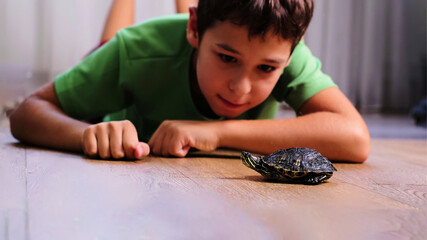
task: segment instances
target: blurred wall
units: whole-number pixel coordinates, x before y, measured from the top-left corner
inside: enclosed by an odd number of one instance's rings
[[[406,112],[426,95],[426,1],[421,0],[316,0],[314,17],[306,36],[306,42],[316,56],[320,58],[323,64],[323,70],[331,76],[341,89],[360,110],[367,112]]]
[[[102,31],[112,0],[74,0],[70,1],[46,0],[0,0],[0,82],[5,81],[5,76],[11,76],[11,81],[38,81],[45,82],[53,80],[56,75],[79,62],[85,55],[99,43]],[[143,0],[136,0],[136,21],[139,22],[153,17],[175,13],[175,0],[163,0],[159,1]]]

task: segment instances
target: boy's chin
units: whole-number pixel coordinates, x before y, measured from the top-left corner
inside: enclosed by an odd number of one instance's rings
[[[216,115],[229,119],[235,118],[241,115],[243,112],[216,112],[215,110]]]

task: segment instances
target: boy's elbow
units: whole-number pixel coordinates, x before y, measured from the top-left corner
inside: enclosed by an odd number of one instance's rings
[[[355,152],[354,157],[351,161],[355,163],[362,163],[366,161],[368,159],[370,151],[370,147],[368,146],[364,146],[359,148],[360,149],[356,154]]]
[[[9,117],[10,129],[12,136],[16,139],[22,142],[25,140],[25,132],[29,129],[25,126],[27,125],[25,120],[29,118],[26,116],[26,112],[28,109],[28,99],[26,99],[26,100],[16,107],[11,113]]]
[[[18,140],[22,140],[20,138],[19,129],[18,124],[19,126],[19,113],[17,113],[17,109],[16,109],[10,114],[9,118],[10,126],[10,130],[13,137]]]
[[[370,136],[368,131],[367,128],[362,128],[360,129],[355,129],[355,131],[353,137],[353,144],[349,144],[352,145],[349,150],[352,152],[352,156],[351,161],[357,163],[361,163],[365,162],[368,158],[370,153]]]

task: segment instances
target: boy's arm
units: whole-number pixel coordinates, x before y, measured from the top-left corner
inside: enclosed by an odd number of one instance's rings
[[[303,105],[300,110],[301,116],[289,119],[234,121],[226,121],[220,129],[220,146],[243,149],[261,153],[270,153],[280,148],[299,147],[309,147],[317,150],[330,159],[354,162],[362,162],[367,159],[370,149],[370,137],[366,124],[358,112],[351,103],[338,88],[330,87],[316,94]]]
[[[307,147],[315,149],[330,159],[353,162],[364,162],[369,155],[370,139],[368,130],[360,115],[350,102],[338,88],[330,87],[318,93],[305,103],[300,110],[302,116],[290,119],[258,120],[233,120],[209,122],[199,121],[169,121],[162,123],[149,142],[152,152],[156,154],[166,155],[185,156],[190,147],[196,148],[207,151],[213,150],[217,147],[227,147],[267,154],[282,148],[299,147]]]
[[[13,136],[22,142],[35,144],[41,146],[73,151],[81,151],[81,137],[84,131],[90,124],[82,122],[69,117],[61,110],[59,101],[54,89],[53,83],[51,83],[37,91],[29,97],[13,111],[10,117],[10,125]]]
[[[130,121],[121,121],[105,123],[101,123],[93,125],[71,118],[61,110],[60,103],[55,91],[54,84],[50,83],[33,94],[29,97],[13,111],[10,117],[10,123],[11,131],[14,137],[23,142],[45,147],[80,152],[84,152],[92,157],[111,158],[121,158],[125,157],[129,159],[140,158],[149,154],[149,148],[147,144],[138,141],[137,131]]]

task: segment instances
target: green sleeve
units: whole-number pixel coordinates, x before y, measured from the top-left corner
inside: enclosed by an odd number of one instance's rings
[[[60,102],[61,106],[66,114],[77,119],[88,119],[102,116],[108,113],[117,111],[127,106],[126,91],[119,79],[120,71],[120,62],[119,37],[117,36],[98,49],[73,68],[57,76],[54,83],[56,92]]]
[[[331,87],[336,87],[336,85],[328,75],[324,74],[321,70],[321,64],[320,60],[313,56],[308,47],[301,41],[294,50],[291,61],[288,67],[285,68],[280,78],[273,91],[273,96],[280,102],[284,101],[290,105],[297,113],[302,105],[313,96],[322,90]]]

